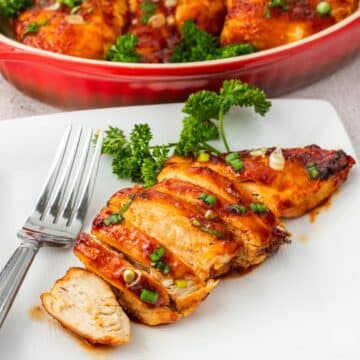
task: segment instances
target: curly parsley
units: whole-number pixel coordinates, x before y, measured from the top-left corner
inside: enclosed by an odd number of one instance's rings
[[[2,16],[5,18],[13,18],[17,16],[20,11],[29,7],[34,3],[34,0],[0,0],[0,16]]]
[[[182,33],[182,39],[173,50],[171,61],[174,62],[187,62],[220,59],[227,58],[252,53],[256,51],[256,49],[253,45],[245,43],[243,44],[232,44],[224,47],[220,47],[219,38],[199,29],[192,20],[188,20],[184,24],[181,31]]]
[[[116,43],[110,47],[106,55],[106,59],[110,61],[117,62],[124,62],[135,63],[140,61],[140,55],[136,52],[136,47],[138,40],[137,36],[133,34],[126,34],[118,37]]]
[[[263,115],[269,110],[271,104],[262,90],[237,80],[228,80],[223,82],[223,85],[219,93],[206,90],[199,91],[191,95],[185,103],[183,111],[186,115],[183,121],[183,127],[178,142],[174,143],[152,146],[151,141],[153,137],[149,124],[138,124],[134,126],[128,139],[121,129],[110,127],[106,132],[102,150],[104,154],[109,154],[113,156],[112,166],[114,174],[121,178],[130,178],[135,182],[143,183],[147,187],[151,186],[157,182],[157,177],[169,155],[171,149],[173,148],[175,153],[182,156],[192,156],[196,157],[200,154],[218,154],[222,152],[209,143],[209,141],[221,139],[227,151],[231,152],[224,128],[224,117],[233,106],[248,107],[253,107],[256,113]]]

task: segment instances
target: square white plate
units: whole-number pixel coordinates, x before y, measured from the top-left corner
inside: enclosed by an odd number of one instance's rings
[[[193,315],[173,325],[152,328],[132,323],[132,343],[109,351],[102,350],[94,351],[87,350],[71,335],[46,316],[30,316],[31,309],[40,304],[39,295],[50,288],[55,280],[63,275],[68,267],[79,263],[71,251],[45,248],[39,252],[27,276],[14,305],[0,333],[0,358],[6,360],[48,359],[75,360],[98,358],[113,359],[217,359],[227,357],[231,359],[360,359],[360,279],[359,254],[360,172],[356,166],[346,183],[334,197],[330,208],[320,213],[315,223],[311,224],[308,216],[285,222],[293,236],[293,244],[282,247],[278,253],[252,272],[244,276],[223,281]],[[81,124],[87,127],[106,128],[111,124],[129,131],[134,123],[147,122],[151,124],[158,143],[175,141],[181,128],[181,104],[120,108],[67,113],[0,122],[0,223],[1,227],[0,254],[0,268],[4,265],[20,241],[14,235],[32,210],[62,133],[68,123]],[[315,143],[326,148],[342,148],[354,157],[354,151],[347,135],[334,109],[327,102],[302,100],[275,100],[269,114],[264,119],[247,110],[233,110],[226,120],[226,126],[233,149],[239,149],[271,145],[294,147]],[[116,179],[111,173],[110,158],[103,157],[95,191],[88,214],[85,230],[89,229],[91,220],[112,193],[130,183]]]

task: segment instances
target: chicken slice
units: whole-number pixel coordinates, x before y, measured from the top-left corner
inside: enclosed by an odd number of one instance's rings
[[[261,263],[265,260],[267,256],[275,252],[283,243],[288,241],[289,234],[284,227],[272,213],[268,210],[261,214],[257,214],[249,209],[250,199],[243,198],[231,185],[229,181],[218,174],[214,173],[211,169],[203,168],[195,168],[179,165],[168,166],[159,178],[168,178],[153,187],[158,191],[166,193],[178,199],[182,199],[192,204],[202,207],[210,216],[219,218],[230,226],[232,231],[242,246],[240,247],[236,257],[232,265],[235,268],[244,268]],[[215,205],[209,206],[200,199],[201,194],[215,195],[217,201]],[[248,209],[242,213],[237,206],[243,206]],[[197,185],[201,181],[201,187]]]
[[[354,159],[341,150],[325,150],[315,145],[311,145],[302,148],[282,149],[284,160],[284,170],[274,170],[270,165],[269,159],[271,154],[275,149],[270,147],[262,155],[256,155],[260,151],[242,151],[238,153],[244,164],[243,169],[237,172],[225,162],[225,155],[219,156],[212,156],[208,162],[199,162],[186,158],[174,157],[169,160],[159,176],[159,180],[179,176],[171,169],[181,163],[183,167],[207,168],[227,178],[235,188],[249,193],[255,202],[262,202],[278,216],[288,218],[300,216],[320,204],[335,192],[346,179],[352,167],[355,163]]]
[[[193,20],[199,28],[214,35],[219,35],[222,29],[226,12],[225,0],[179,0],[177,5],[175,14],[176,24],[180,32],[182,27],[186,20]]]
[[[86,58],[97,59],[104,59],[106,52],[123,30],[126,22],[127,8],[127,0],[89,0],[82,2],[75,14],[71,14],[71,10],[67,5],[56,6],[57,2],[53,0],[36,0],[34,5],[21,13],[14,23],[14,32],[17,40],[31,46],[63,54]],[[29,27],[34,29],[29,32]]]
[[[120,224],[113,224],[107,225],[104,223],[110,214],[108,209],[104,208],[93,222],[92,233],[96,238],[102,242],[111,246],[122,253],[134,264],[140,268],[144,268],[148,272],[164,286],[168,292],[170,297],[174,301],[177,310],[183,315],[188,315],[195,310],[201,301],[208,296],[217,283],[212,280],[204,281],[199,278],[194,271],[177,256],[168,249],[164,248],[158,241],[142,232],[130,224],[127,220],[123,220]],[[164,252],[156,263],[151,258],[153,253],[160,250]],[[183,284],[181,287],[177,286],[178,281]]]
[[[128,318],[119,305],[113,292],[108,284],[92,273],[80,268],[70,268],[66,273],[64,277],[56,281],[50,292],[43,293],[41,296],[42,303],[47,312],[64,326],[76,334],[84,338],[91,343],[96,344],[116,345],[128,343],[130,340],[130,323]]]
[[[221,36],[221,41],[222,45],[226,45],[236,43],[251,43],[259,50],[267,49],[286,44],[299,40],[318,32],[330,26],[352,14],[358,8],[359,0],[327,0],[331,7],[331,13],[327,15],[320,15],[316,10],[319,0],[283,0],[279,1],[257,0],[227,0],[227,14]]]
[[[229,268],[231,262],[236,255],[241,244],[237,240],[229,227],[223,222],[217,219],[213,220],[204,218],[205,211],[201,209],[171,196],[152,189],[145,189],[141,190],[132,188],[122,190],[111,197],[108,203],[109,214],[117,213],[127,202],[130,196],[134,196],[132,203],[123,215],[125,220],[144,233],[155,239],[163,246],[178,257],[185,263],[190,266],[200,279],[205,280]]]
[[[124,259],[122,255],[112,250],[108,247],[97,240],[92,236],[81,232],[76,242],[74,248],[74,253],[85,266],[91,271],[95,273],[117,289],[118,300],[125,310],[145,324],[150,325],[155,325],[173,322],[179,319],[181,315],[171,308],[168,294],[165,288],[157,281],[150,276],[147,272],[138,269]],[[126,282],[124,272],[129,269],[135,276],[131,282]]]

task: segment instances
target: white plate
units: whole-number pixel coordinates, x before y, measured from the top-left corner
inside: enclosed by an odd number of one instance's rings
[[[86,349],[69,333],[45,317],[37,321],[28,312],[39,303],[39,295],[50,288],[55,280],[63,275],[68,266],[80,264],[69,250],[41,249],[34,262],[12,309],[0,333],[0,358],[6,360],[46,359],[77,360],[93,358],[118,359],[210,359],[223,357],[250,359],[360,359],[360,269],[359,265],[360,243],[359,238],[360,174],[357,166],[334,199],[329,209],[320,213],[315,223],[310,225],[309,216],[286,222],[293,235],[293,244],[282,247],[277,254],[246,276],[223,281],[193,315],[175,324],[152,328],[133,323],[131,344],[109,351],[101,350],[93,352]],[[110,124],[121,127],[127,131],[137,122],[149,122],[155,133],[155,142],[175,141],[181,126],[181,104],[159,106],[120,108],[69,113],[0,122],[0,222],[1,226],[0,263],[1,268],[19,243],[15,234],[31,210],[46,174],[60,137],[67,124],[74,123],[104,129]],[[273,145],[292,147],[315,143],[327,148],[342,148],[354,157],[354,152],[347,135],[334,109],[327,103],[320,101],[294,100],[276,100],[267,118],[262,118],[246,110],[234,110],[225,122],[233,149]],[[110,160],[103,157],[85,228],[89,229],[92,218],[111,194],[128,183],[117,180],[111,173]]]

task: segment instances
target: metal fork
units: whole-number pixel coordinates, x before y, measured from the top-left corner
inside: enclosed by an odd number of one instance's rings
[[[94,186],[100,157],[103,137],[102,133],[98,134],[95,149],[92,143],[94,136],[94,130],[88,130],[85,137],[81,128],[75,131],[70,125],[66,130],[61,142],[38,200],[34,211],[17,234],[22,241],[20,245],[11,257],[0,274],[0,329],[10,309],[18,291],[32,262],[40,247],[45,246],[66,247],[72,245],[81,230]],[[78,167],[74,166],[77,161]]]

